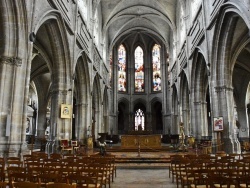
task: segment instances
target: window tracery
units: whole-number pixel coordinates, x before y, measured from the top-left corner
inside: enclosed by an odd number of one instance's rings
[[[153,79],[152,77],[153,81],[153,91],[161,91],[161,71],[160,54],[160,45],[156,44],[155,44],[152,51],[152,59]]]
[[[135,92],[144,92],[144,68],[143,51],[142,49],[139,45],[135,50],[134,57],[135,55]]]
[[[120,45],[118,49],[118,91],[125,92],[126,92],[126,50],[124,46],[122,45]]]

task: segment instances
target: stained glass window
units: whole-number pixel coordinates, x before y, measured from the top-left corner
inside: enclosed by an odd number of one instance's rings
[[[152,59],[153,75],[153,91],[161,91],[161,67],[160,62],[161,64],[160,59],[160,45],[155,44],[152,51]]]
[[[125,92],[126,92],[126,51],[124,46],[122,45],[120,45],[118,51],[118,91]]]
[[[135,130],[141,130],[141,131],[145,129],[145,119],[144,112],[140,109],[138,109],[135,113]]]
[[[135,50],[135,55],[134,53],[135,57],[135,92],[144,92],[144,66],[143,55],[143,51],[141,47],[139,45]]]

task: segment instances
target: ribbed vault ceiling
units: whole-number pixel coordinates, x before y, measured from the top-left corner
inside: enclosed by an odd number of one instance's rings
[[[176,8],[177,4],[177,0],[100,0],[100,4],[102,13],[103,21],[102,19],[103,27],[103,31],[105,36],[107,33],[109,43],[111,46],[122,37],[126,37],[128,35],[135,32],[142,32],[155,38],[156,37],[161,40],[165,43],[169,42],[170,37],[172,37],[172,31],[175,30]]]

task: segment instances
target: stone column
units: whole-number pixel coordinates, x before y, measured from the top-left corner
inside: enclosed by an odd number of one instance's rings
[[[239,130],[239,135],[237,135],[241,138],[245,138],[249,137],[248,124],[247,114],[247,110],[245,106],[239,106],[241,107],[237,107],[236,109],[238,116],[238,120],[240,125]]]
[[[61,104],[71,104],[71,95],[68,95],[68,91],[67,90],[63,90],[57,89],[58,90],[53,90],[51,96],[51,115],[50,119],[51,123],[50,130],[50,135],[48,147],[48,153],[52,152],[56,152],[59,148],[59,143],[60,139],[71,139],[72,135],[71,136],[72,131],[71,120],[70,118],[61,118],[60,116]]]
[[[16,156],[20,155],[23,142],[25,141],[25,134],[26,136],[25,130],[22,125],[23,125],[23,121],[24,117],[26,123],[26,117],[23,116],[23,109],[24,97],[23,93],[25,80],[24,71],[25,70],[21,69],[22,61],[21,59],[15,57],[11,57],[1,56],[0,59],[0,86],[1,90],[0,97],[0,127],[1,131],[0,138],[0,155],[5,155],[10,156],[14,155]]]
[[[40,104],[42,105],[39,105],[38,109],[39,115],[37,121],[37,138],[44,138],[45,134],[45,130],[47,125],[46,119],[47,107],[45,104]]]
[[[87,129],[89,125],[91,128],[91,122],[90,122],[88,117],[87,116],[89,110],[88,109],[89,105],[87,104],[79,103],[81,104],[77,104],[77,107],[76,112],[77,110],[76,118],[77,116],[76,123],[77,127],[76,128],[77,139],[83,143],[84,143],[85,138],[87,138]]]
[[[134,113],[132,112],[129,113],[129,117],[130,121],[129,119],[129,124],[128,131],[133,131],[134,129]]]
[[[153,131],[152,122],[152,116],[150,112],[146,112],[145,115],[145,121],[146,119],[145,124],[145,130],[152,131]]]
[[[172,114],[172,123],[171,130],[171,134],[178,134],[179,133],[178,120],[178,115]]]
[[[190,125],[189,120],[190,122],[189,117],[189,110],[187,109],[183,109],[182,112],[182,122],[184,123],[184,127],[185,135],[189,135],[188,136],[190,135],[190,128],[191,130]]]
[[[171,130],[171,114],[164,114],[163,119],[164,123],[163,130],[163,134],[166,134],[170,135],[172,133]]]
[[[192,104],[194,104],[194,109],[192,115],[192,123],[191,127],[190,134],[193,134],[196,138],[201,139],[203,135],[204,136],[207,136],[208,134],[207,116],[206,114],[207,110],[207,103],[204,101],[196,101]]]
[[[217,116],[222,116],[223,118],[223,124],[222,141],[224,150],[228,153],[229,153],[241,150],[240,149],[238,144],[238,140],[239,139],[235,138],[235,130],[236,122],[234,114],[234,104],[233,89],[232,87],[224,86],[218,86],[220,87],[215,87],[215,92],[217,93],[218,101],[218,113],[214,114],[215,118]]]

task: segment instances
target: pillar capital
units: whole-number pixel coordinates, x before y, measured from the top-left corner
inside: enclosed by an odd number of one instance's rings
[[[233,92],[233,87],[228,86],[224,85],[225,86],[217,86],[213,88],[215,88],[215,92],[217,93],[225,91],[226,93],[226,91],[230,91]]]
[[[80,106],[87,107],[89,105],[86,103],[77,103],[76,106]]]
[[[21,66],[22,64],[22,59],[18,58],[19,57],[14,57],[0,56],[0,63],[2,64],[6,64],[16,66]]]
[[[205,104],[206,106],[207,102],[205,101],[194,101],[194,103],[193,101],[194,105],[204,105]],[[187,109],[186,108],[186,110],[187,110]]]
[[[67,95],[68,91],[69,90],[55,89],[53,90],[52,90],[49,92],[53,95],[61,94],[62,95]]]

